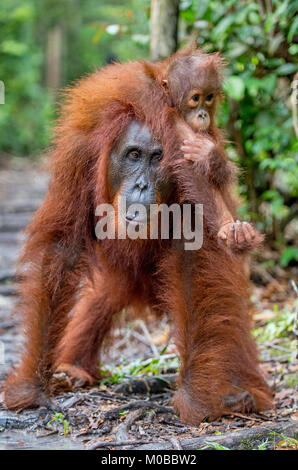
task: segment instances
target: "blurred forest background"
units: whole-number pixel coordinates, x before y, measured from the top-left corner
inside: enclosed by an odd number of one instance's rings
[[[294,241],[298,238],[297,200],[298,186],[297,141],[295,133],[295,114],[298,92],[297,60],[298,46],[298,0],[188,0],[182,1],[172,0],[173,4],[179,4],[178,48],[195,39],[205,52],[221,51],[228,63],[224,84],[225,98],[218,116],[219,125],[226,130],[227,137],[231,142],[227,147],[230,158],[237,162],[242,170],[239,189],[244,201],[241,216],[254,221],[266,235],[271,246],[279,250],[281,267],[298,262],[298,248]],[[0,79],[5,83],[5,105],[0,105],[0,159],[27,156],[38,159],[50,141],[51,130],[57,111],[58,90],[94,69],[114,60],[123,61],[150,57],[150,0],[2,0],[0,7]]]

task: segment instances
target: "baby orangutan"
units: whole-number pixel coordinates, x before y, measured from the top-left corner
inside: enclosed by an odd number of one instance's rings
[[[233,165],[228,159],[224,151],[223,138],[214,121],[216,106],[221,94],[221,76],[220,71],[224,63],[218,53],[209,55],[196,50],[190,55],[178,55],[169,62],[161,82],[173,106],[177,109],[188,125],[186,127],[183,122],[178,122],[177,126],[180,134],[184,140],[181,148],[186,159],[196,162],[198,173],[208,175],[217,211],[217,219],[219,227],[218,237],[225,242],[228,247],[236,251],[240,251],[257,247],[263,240],[263,236],[248,222],[235,221],[229,209],[226,199],[230,193],[229,187],[235,177],[235,170]]]

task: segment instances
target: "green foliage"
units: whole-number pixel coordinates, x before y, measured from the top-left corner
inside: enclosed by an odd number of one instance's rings
[[[59,413],[57,411],[53,417],[52,415],[51,421],[50,419],[49,424],[55,422],[57,422],[63,424],[64,431],[64,435],[65,437],[68,433],[69,429],[69,425],[70,423],[66,420],[64,418],[62,414],[63,413]]]
[[[178,357],[170,357],[167,355],[162,355],[158,358],[151,358],[147,359],[141,358],[128,364],[123,356],[119,365],[113,366],[106,366],[105,368],[101,368],[102,373],[106,374],[105,378],[101,380],[101,385],[120,383],[124,380],[133,377],[153,376],[162,374],[164,369],[173,368],[177,369],[179,365]],[[160,380],[167,381],[161,377]]]
[[[61,87],[102,65],[111,59],[124,61],[148,55],[149,27],[148,19],[150,0],[131,0],[124,5],[121,0],[104,1],[100,0],[45,0],[3,0],[0,6],[0,80],[4,81],[6,94],[5,104],[0,106],[0,151],[20,155],[36,153],[46,147],[49,143],[55,112],[54,104],[57,99],[46,87],[47,80],[48,40],[51,29],[56,26],[61,26],[62,38],[61,52],[63,60],[61,67]]]
[[[1,3],[0,12],[0,79],[5,83],[5,104],[0,105],[0,122],[1,134],[0,149],[9,152],[27,154],[47,145],[49,137],[47,124],[52,117],[52,99],[42,85],[40,80],[42,57],[42,49],[37,46],[34,31],[35,13],[34,0],[28,0],[27,2],[15,1],[5,1]]]
[[[295,341],[293,331],[294,327],[295,317],[295,311],[290,311],[287,307],[284,308],[280,313],[276,307],[274,318],[268,321],[265,326],[255,329],[253,333],[257,340],[261,343],[268,341],[270,342],[277,338],[288,338],[293,336],[293,344],[288,345],[291,346],[294,352],[295,348]]]
[[[270,444],[269,439],[268,439],[262,443],[258,446],[257,450],[266,450],[269,444]]]
[[[219,450],[231,450],[231,449],[219,443],[214,442],[210,442],[206,441],[206,445],[199,449],[197,450],[212,450],[210,449]],[[254,447],[251,449],[249,450],[267,450],[268,445],[270,445],[270,443],[269,439],[266,439],[265,441],[260,444],[256,447]]]
[[[268,434],[274,436],[274,441],[277,437],[278,441],[277,443],[276,443],[278,447],[285,447],[289,448],[293,450],[297,450],[298,448],[298,443],[297,439],[274,432],[272,432]]]
[[[244,98],[245,88],[245,84],[242,78],[235,76],[231,75],[225,80],[223,88],[226,93],[232,98],[238,101],[239,101]]]
[[[215,442],[210,442],[206,441],[206,445],[201,448],[197,449],[200,450],[208,450],[212,449],[217,450],[231,450],[231,449],[220,444]]]
[[[293,261],[298,262],[298,248],[291,246],[287,246],[283,251],[281,255],[280,262],[281,266],[284,267],[288,266],[291,261]]]

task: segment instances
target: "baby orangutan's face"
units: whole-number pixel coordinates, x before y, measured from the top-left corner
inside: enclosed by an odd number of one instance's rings
[[[220,74],[221,60],[218,55],[210,55],[199,53],[197,56],[193,56],[179,57],[169,64],[163,84],[167,92],[170,96],[173,106],[177,108],[185,120],[195,132],[200,131],[208,131],[212,122],[216,106],[217,98],[220,94],[221,86],[221,78]]]
[[[215,106],[215,93],[209,90],[204,90],[192,89],[190,91],[182,102],[180,111],[182,115],[185,120],[195,132],[200,131],[209,131],[210,121],[211,123],[210,114],[213,110]]]

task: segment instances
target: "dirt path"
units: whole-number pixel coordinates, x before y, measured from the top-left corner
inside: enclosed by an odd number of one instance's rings
[[[159,355],[169,341],[169,327],[166,320],[158,324],[151,318],[148,329],[139,321],[131,321],[129,325],[115,331],[115,346],[103,359],[104,364],[118,363],[121,356],[125,358],[127,369],[115,369],[118,375],[114,381],[121,382],[120,375],[124,377],[124,384],[104,385],[62,394],[55,398],[57,413],[44,409],[24,411],[18,414],[6,411],[0,403],[0,449],[102,449],[106,448],[179,449],[195,449],[211,442],[211,446],[225,445],[231,448],[257,448],[265,443],[265,448],[273,448],[279,437],[269,432],[293,436],[298,423],[293,420],[294,407],[290,389],[281,394],[278,409],[261,415],[225,417],[213,423],[202,423],[198,428],[182,425],[171,409],[170,401],[177,368],[172,362],[175,357],[175,347],[171,342],[163,358],[166,367],[162,370]],[[0,365],[0,387],[10,366],[16,362],[21,341],[12,313],[16,300],[13,278],[17,258],[24,239],[22,231],[41,202],[47,187],[47,176],[31,163],[21,160],[9,168],[0,170],[0,339],[4,352],[4,360]],[[274,381],[281,366],[285,373],[291,374],[288,364],[274,363],[268,359],[264,364]],[[158,376],[153,376],[153,369],[158,366]],[[132,370],[138,368],[138,377]],[[135,361],[133,368],[130,361]]]

